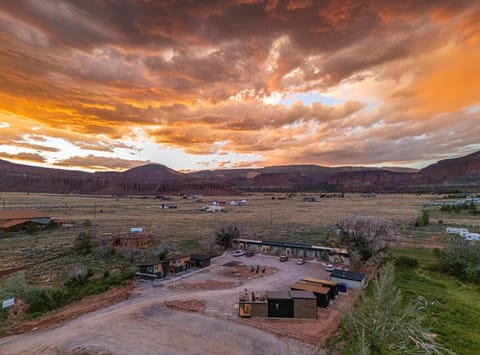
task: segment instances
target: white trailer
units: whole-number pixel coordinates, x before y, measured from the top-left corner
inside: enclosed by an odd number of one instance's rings
[[[459,228],[447,227],[446,230],[447,233],[450,234],[455,234],[459,235],[464,236],[468,234],[470,234],[469,233],[468,229],[463,228]]]
[[[203,209],[204,211],[213,213],[222,212],[224,211],[224,208],[221,206],[213,205],[209,205],[211,206],[205,206]]]

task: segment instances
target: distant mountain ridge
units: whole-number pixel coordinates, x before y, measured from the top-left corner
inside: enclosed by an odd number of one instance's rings
[[[330,167],[307,165],[274,166],[255,169],[237,169],[207,170],[189,173],[182,173],[160,164],[149,164],[121,172],[97,172],[93,173],[49,168],[33,167],[0,160],[0,192],[29,192],[125,195],[192,194],[217,195],[225,195],[238,193],[242,191],[302,191],[317,190],[355,192],[404,192],[424,190],[437,190],[480,189],[480,151],[460,158],[442,160],[418,171],[400,168]]]

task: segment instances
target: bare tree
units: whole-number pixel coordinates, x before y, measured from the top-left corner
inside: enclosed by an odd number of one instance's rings
[[[393,233],[393,226],[389,221],[381,218],[366,216],[353,215],[345,218],[338,222],[337,226],[343,238],[343,244],[349,248],[352,255],[358,264],[360,264],[370,259],[374,259],[377,262],[381,255],[381,251],[385,248],[385,238],[389,236]]]
[[[374,240],[391,235],[393,228],[392,224],[388,220],[381,218],[369,216],[355,215],[346,217],[337,223],[338,228],[343,232],[348,234],[352,236],[357,236],[366,238],[370,240]]]
[[[240,233],[240,231],[236,225],[229,225],[228,227],[220,228],[222,229],[216,231],[215,234],[216,239],[216,243],[225,249],[231,248],[233,240],[239,237]]]

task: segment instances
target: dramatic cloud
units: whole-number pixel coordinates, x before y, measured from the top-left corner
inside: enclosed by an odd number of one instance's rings
[[[420,1],[313,1],[309,0],[227,1],[121,1],[18,0],[1,2],[0,10],[0,149],[5,159],[20,160],[20,154],[37,154],[36,163],[92,169],[122,169],[147,161],[172,162],[177,169],[255,166],[261,164],[313,163],[320,164],[400,164],[420,166],[430,161],[480,149],[477,143],[480,97],[480,3],[466,0]]]
[[[5,159],[10,159],[29,162],[41,163],[45,162],[45,158],[40,155],[36,153],[24,153],[24,152],[16,154],[12,154],[0,152],[0,158]]]
[[[149,163],[149,161],[127,160],[123,159],[100,156],[89,155],[84,157],[76,156],[56,162],[55,165],[59,166],[68,167],[79,167],[94,170],[123,170],[131,168]]]

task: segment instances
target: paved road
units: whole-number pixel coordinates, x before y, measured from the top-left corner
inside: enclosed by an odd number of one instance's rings
[[[233,258],[230,254],[212,260],[212,269],[190,276],[196,280],[212,278],[214,269],[232,260],[241,261],[248,265],[263,265],[276,267],[280,270],[274,274],[249,281],[235,288],[223,290],[183,291],[172,291],[165,287],[154,288],[147,284],[141,285],[139,294],[127,300],[107,308],[93,312],[67,322],[59,327],[0,339],[0,354],[57,354],[86,352],[108,354],[291,354],[310,354],[313,347],[294,340],[280,338],[263,331],[229,321],[228,318],[234,317],[233,305],[244,288],[251,290],[276,290],[287,289],[289,285],[303,277],[326,277],[327,275],[319,264],[307,263],[303,265],[296,265],[294,259],[281,264],[277,258],[261,256]],[[208,310],[214,317],[171,310],[163,306],[163,301],[176,299],[201,299],[206,301]],[[178,282],[193,281],[186,278]]]

